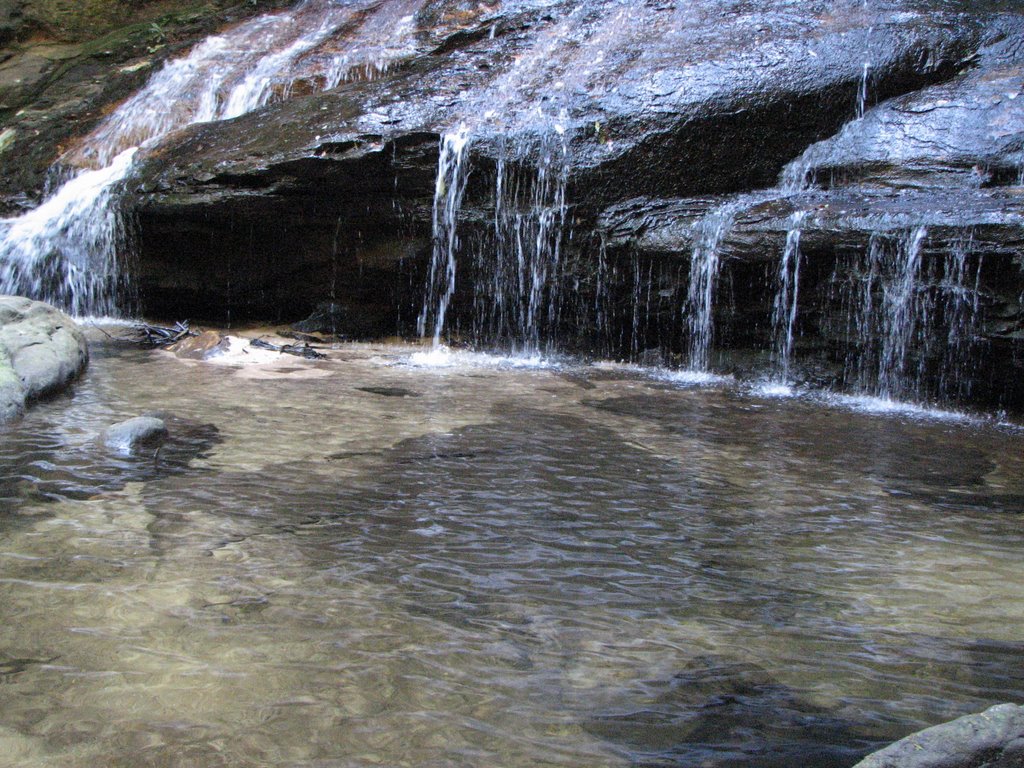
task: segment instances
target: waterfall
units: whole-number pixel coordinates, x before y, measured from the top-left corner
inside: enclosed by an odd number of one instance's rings
[[[896,397],[907,390],[906,368],[908,357],[920,317],[917,305],[921,264],[921,249],[927,234],[926,227],[919,227],[899,239],[895,255],[896,261],[892,279],[883,288],[883,308],[885,323],[878,379],[879,394],[885,397]]]
[[[858,89],[856,111],[856,119],[862,119],[865,115],[868,96],[869,84],[871,68],[871,62],[868,60],[863,63],[863,68],[860,83]]]
[[[107,167],[82,172],[63,185],[57,192],[37,208],[15,219],[0,222],[0,294],[13,294],[39,298],[62,307],[74,315],[114,315],[118,309],[114,300],[121,286],[117,260],[122,231],[119,213],[113,201],[115,186],[130,170],[136,149],[129,149],[116,156]]]
[[[807,211],[798,211],[791,216],[791,227],[787,233],[786,240],[777,275],[777,285],[773,307],[772,322],[772,361],[776,376],[784,383],[789,380],[789,371],[794,343],[794,336],[798,309],[800,264],[801,260],[800,243],[803,223],[807,216]]]
[[[705,215],[696,225],[690,264],[690,281],[685,309],[690,338],[689,345],[689,367],[696,371],[706,371],[709,366],[713,332],[714,301],[720,265],[720,248],[723,240],[730,229],[741,204],[735,201],[721,206]]]
[[[980,318],[980,279],[982,260],[973,254],[973,240],[969,232],[952,242],[940,253],[923,257],[929,231],[922,226],[899,233],[875,233],[866,250],[852,263],[837,265],[835,278],[840,292],[832,298],[847,309],[844,334],[847,348],[846,380],[861,391],[887,398],[951,397],[970,394]]]
[[[563,238],[567,213],[568,148],[562,128],[557,125],[541,134],[535,162],[515,171],[509,162],[503,140],[497,164],[494,196],[495,206],[493,239],[485,244],[478,258],[477,307],[480,331],[494,340],[510,344],[516,351],[531,354],[541,353],[544,339],[557,323],[560,303],[559,289]]]
[[[135,158],[171,132],[192,124],[236,117],[287,96],[294,82],[301,80],[316,90],[341,82],[352,67],[383,72],[389,60],[408,53],[415,38],[411,23],[402,20],[421,3],[410,1],[384,4],[367,1],[340,5],[330,0],[307,0],[290,11],[258,17],[200,43],[185,57],[167,62],[139,92],[110,114],[78,148],[58,159],[59,172],[72,177],[35,209],[17,218],[0,220],[0,293],[20,293],[56,304],[75,314],[117,314],[127,279],[123,269],[123,231],[117,207],[119,185],[131,174]],[[346,35],[340,50],[324,50],[335,46],[342,31]]]
[[[924,226],[894,236],[878,233],[872,235],[862,263],[852,270],[853,289],[844,302],[851,306],[847,335],[851,347],[847,362],[847,381],[855,381],[858,389],[887,398],[903,397],[917,393],[917,380],[907,369],[908,359],[913,351],[918,325],[926,324],[927,316],[924,287],[921,281],[921,250],[928,232]]]
[[[470,138],[468,129],[463,124],[456,131],[444,134],[441,139],[433,208],[433,239],[432,256],[423,307],[417,322],[419,336],[424,337],[430,330],[434,346],[438,346],[444,329],[447,310],[455,291],[458,247],[457,220],[469,173],[469,165],[466,161]]]
[[[938,373],[940,391],[959,396],[970,396],[977,357],[981,315],[981,293],[980,280],[983,260],[980,255],[975,258],[973,232],[969,231],[951,245],[945,255],[934,308],[936,316],[941,316],[946,328],[945,334],[935,333],[936,338],[945,340],[941,366]]]

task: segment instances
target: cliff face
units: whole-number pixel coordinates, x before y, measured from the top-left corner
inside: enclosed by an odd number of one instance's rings
[[[351,4],[351,18],[308,55],[353,62],[333,83],[309,74],[281,87],[270,105],[234,119],[193,125],[147,150],[124,198],[133,220],[136,286],[145,311],[229,321],[249,316],[293,321],[321,306],[322,325],[352,335],[411,333],[437,325],[444,335],[485,344],[542,345],[741,371],[793,361],[793,376],[829,385],[872,382],[883,394],[962,397],[1012,407],[1024,399],[1017,387],[1021,316],[1021,170],[1024,166],[1024,14],[1004,3],[903,0],[839,3],[719,0],[625,4],[608,0],[516,0],[500,3],[388,0]],[[76,99],[70,113],[33,109],[7,121],[16,143],[28,132],[25,120],[51,120],[65,136],[81,135],[97,113],[80,105],[111,102],[115,82],[136,83],[177,45],[149,39],[124,48],[102,98]],[[16,189],[37,190],[50,137],[8,149],[8,205]],[[181,39],[228,12],[223,10],[181,27]],[[313,20],[317,1],[299,9]]]
[[[85,136],[115,105],[140,87],[163,62],[214,31],[258,13],[291,4],[291,0],[101,0],[0,0],[0,209],[9,214],[38,203],[47,182],[47,172],[63,152]]]

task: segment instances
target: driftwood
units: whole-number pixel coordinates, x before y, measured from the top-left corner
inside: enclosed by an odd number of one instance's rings
[[[189,321],[185,320],[176,323],[171,327],[158,326],[142,323],[135,326],[136,341],[141,344],[152,347],[168,347],[186,338],[200,335],[197,331],[193,331],[189,325]]]
[[[250,341],[250,346],[305,358],[313,360],[326,359],[326,355],[319,352],[312,347],[307,343],[301,345],[295,344],[276,345],[258,338]]]

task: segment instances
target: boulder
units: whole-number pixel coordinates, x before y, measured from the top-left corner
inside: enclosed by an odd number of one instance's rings
[[[17,374],[14,370],[8,354],[4,349],[0,347],[0,424],[13,420],[24,412],[25,400],[25,388]]]
[[[202,332],[196,336],[187,337],[166,348],[181,359],[207,360],[227,352],[230,348],[230,338],[225,334],[212,330]]]
[[[10,419],[22,412],[27,403],[54,393],[64,388],[80,374],[88,362],[88,349],[85,337],[71,318],[47,304],[20,297],[0,296],[0,422]]]
[[[1024,764],[1024,707],[1011,704],[1001,704],[980,713],[965,716],[951,722],[939,725],[914,734],[869,756],[857,764],[854,768],[1021,768]]]
[[[139,449],[158,447],[168,437],[169,431],[164,420],[151,416],[140,416],[120,422],[109,427],[103,432],[101,439],[105,446],[118,452],[129,453]]]

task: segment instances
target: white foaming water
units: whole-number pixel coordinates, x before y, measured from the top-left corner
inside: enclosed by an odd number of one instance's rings
[[[118,315],[117,299],[125,281],[119,260],[124,238],[116,203],[118,185],[130,174],[137,149],[151,147],[173,131],[192,124],[236,117],[288,96],[295,82],[304,82],[306,90],[320,90],[343,81],[354,67],[364,74],[384,71],[392,58],[409,54],[415,42],[410,13],[423,4],[421,0],[391,3],[365,2],[338,4],[329,0],[308,0],[290,11],[258,17],[197,45],[188,56],[168,62],[145,87],[116,110],[76,149],[61,158],[60,165],[78,172],[34,211],[0,222],[0,293],[20,293],[54,303],[76,314]]]
[[[816,393],[815,398],[827,404],[837,406],[864,413],[903,416],[931,420],[958,422],[975,422],[981,419],[966,413],[929,407],[924,405],[896,400],[884,397],[865,395],[847,395],[828,392]]]
[[[787,398],[800,395],[800,391],[788,384],[782,382],[771,380],[754,383],[748,392],[755,396],[769,398]]]
[[[604,361],[598,361],[591,366],[597,370],[624,372],[634,374],[655,380],[682,386],[713,386],[734,383],[733,376],[717,374],[702,370],[684,369],[672,369],[659,366],[644,366],[639,364]]]
[[[236,366],[269,364],[277,362],[283,359],[284,355],[278,351],[250,346],[252,340],[234,336],[227,336],[228,344],[226,349],[207,358],[206,362],[218,365]]]
[[[442,344],[425,351],[415,352],[399,361],[399,364],[426,369],[550,369],[559,367],[559,363],[553,359],[535,355],[520,356],[512,355],[507,356],[461,350],[454,350]]]

